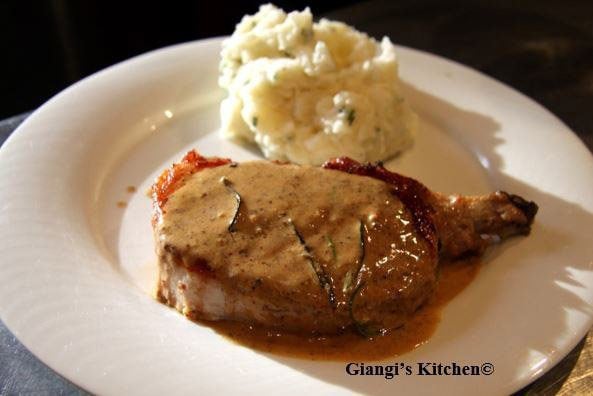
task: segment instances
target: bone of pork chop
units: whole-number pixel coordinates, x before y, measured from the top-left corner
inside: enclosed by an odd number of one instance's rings
[[[518,196],[501,191],[481,196],[446,195],[433,192],[414,179],[387,170],[380,164],[361,164],[347,157],[341,157],[330,160],[323,165],[324,168],[338,170],[353,174],[380,179],[394,186],[400,199],[409,207],[417,207],[416,213],[420,212],[422,216],[417,216],[417,227],[426,235],[430,235],[429,228],[434,227],[438,238],[439,254],[440,258],[459,258],[464,256],[481,254],[490,245],[513,235],[528,235],[538,209],[537,205]]]
[[[534,218],[538,208],[535,203],[526,201],[521,197],[501,191],[497,191],[488,195],[480,196],[471,196],[445,195],[434,192],[431,200],[436,213],[436,225],[441,248],[438,254],[443,258],[459,258],[466,255],[480,254],[490,245],[513,235],[528,235]]]

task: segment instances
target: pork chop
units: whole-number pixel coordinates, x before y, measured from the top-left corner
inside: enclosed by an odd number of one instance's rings
[[[159,271],[157,298],[193,319],[240,321],[295,332],[330,334],[352,328],[369,337],[400,326],[432,295],[436,286],[439,259],[479,254],[493,242],[512,235],[528,233],[537,209],[534,203],[503,192],[477,197],[449,196],[433,193],[416,180],[388,171],[380,164],[361,164],[348,158],[330,160],[322,168],[258,161],[237,164],[225,159],[202,157],[192,150],[181,162],[162,174],[152,187],[155,212],[153,222]]]

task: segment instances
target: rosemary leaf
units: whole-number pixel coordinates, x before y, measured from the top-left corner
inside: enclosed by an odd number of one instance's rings
[[[336,299],[332,284],[331,279],[325,272],[323,268],[319,262],[315,259],[311,252],[310,247],[306,243],[302,235],[298,230],[290,218],[288,222],[296,236],[299,242],[303,248],[306,254],[305,257],[309,262],[317,276],[320,285],[327,293],[329,302],[332,308],[336,309]]]
[[[335,263],[337,260],[337,253],[335,245],[331,237],[332,236],[326,235],[325,238],[328,246],[332,254],[332,258]]]
[[[226,178],[222,176],[221,181],[229,191],[234,197],[237,204],[235,210],[233,217],[227,228],[230,233],[235,233],[238,219],[242,202],[242,199],[240,195],[234,188],[231,181]]]

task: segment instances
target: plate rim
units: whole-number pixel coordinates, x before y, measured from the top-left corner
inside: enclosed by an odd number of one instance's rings
[[[210,38],[185,42],[164,47],[147,52],[115,64],[90,75],[68,87],[55,95],[29,115],[26,120],[12,132],[0,148],[0,165],[4,162],[8,152],[12,149],[15,141],[24,138],[33,123],[47,111],[48,106],[71,94],[91,81],[99,81],[105,75],[113,73],[119,73],[139,62],[152,59],[166,53],[172,53],[181,48],[190,47],[206,43],[219,43],[227,36],[219,36]],[[451,64],[465,72],[470,72],[476,74],[480,77],[505,88],[529,102],[537,106],[538,110],[550,115],[570,133],[563,133],[567,139],[570,134],[572,140],[578,142],[582,148],[589,153],[589,159],[593,162],[593,154],[576,133],[569,128],[559,117],[535,100],[512,87],[474,68],[439,55],[405,46],[396,45],[396,51],[402,49],[413,52]],[[532,383],[556,365],[577,345],[590,329],[593,324],[593,316],[589,315],[588,319],[578,331],[573,333],[578,335],[571,338],[563,353],[549,356],[544,369],[525,377],[525,379],[507,387],[507,390],[518,390]],[[53,370],[57,375],[70,381],[83,389],[87,389],[87,385],[79,382],[75,379],[64,375],[54,368],[53,364],[48,363],[45,356],[41,356],[31,351],[30,345],[18,340],[38,359]],[[19,329],[15,324],[2,320],[6,327],[18,338]],[[4,311],[4,304],[0,304],[0,313]],[[0,191],[0,196],[4,195]]]

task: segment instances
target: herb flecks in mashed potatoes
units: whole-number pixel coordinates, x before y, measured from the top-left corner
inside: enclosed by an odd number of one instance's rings
[[[221,104],[222,132],[225,137],[256,142],[267,158],[306,164],[319,164],[332,157],[346,155],[360,161],[375,161],[387,159],[408,147],[412,142],[418,119],[401,96],[395,50],[389,39],[385,37],[380,43],[343,23],[325,20],[315,23],[309,10],[287,13],[271,5],[263,5],[255,15],[244,17],[233,34],[223,45],[219,84],[228,91],[228,96]]]

